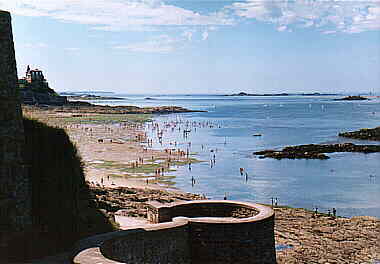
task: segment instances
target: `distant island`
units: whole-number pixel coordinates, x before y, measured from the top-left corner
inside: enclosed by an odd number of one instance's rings
[[[370,99],[365,97],[359,96],[347,96],[347,97],[336,99],[333,100],[338,101],[355,101],[370,100]]]
[[[117,97],[101,96],[89,94],[84,94],[82,95],[69,95],[66,97],[70,100],[123,100],[124,98]]]
[[[224,95],[227,96],[336,96],[340,94],[319,93],[318,92],[312,93],[272,93],[256,94],[252,94],[244,92],[241,92],[236,94]]]
[[[60,95],[76,95],[93,94],[114,94],[114,92],[100,91],[69,91],[65,92],[60,92]]]

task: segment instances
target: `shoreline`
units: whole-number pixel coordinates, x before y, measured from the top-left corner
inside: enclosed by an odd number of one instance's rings
[[[154,149],[147,147],[146,134],[143,130],[143,123],[151,120],[152,114],[100,114],[88,113],[78,115],[77,111],[62,112],[38,107],[34,109],[35,116],[29,114],[32,118],[36,118],[51,125],[64,128],[79,149],[82,158],[85,163],[86,179],[93,186],[103,186],[107,188],[127,187],[136,188],[147,188],[157,190],[167,190],[182,193],[190,193],[179,189],[169,182],[175,176],[170,176],[170,172],[175,171],[175,167],[186,166],[190,160],[191,163],[205,162],[192,157],[180,156],[176,153],[177,160],[171,160],[169,166],[168,161],[174,154],[161,150]],[[123,129],[114,128],[120,123],[125,123],[130,125],[125,127],[125,132],[131,136],[127,139],[125,138],[120,141],[119,134],[112,135],[110,133],[123,131]],[[164,175],[155,175],[154,169],[160,167],[164,167]],[[144,160],[143,164],[140,163],[135,169],[131,167],[133,162],[139,162],[139,157]],[[313,146],[317,147],[322,144],[311,144],[303,146]],[[107,126],[110,129],[115,129],[108,132],[104,130]],[[269,150],[270,154],[279,152],[274,150]],[[26,106],[27,111],[34,107]],[[265,150],[254,153],[260,156],[259,152],[265,152]],[[345,144],[334,144],[339,145],[344,148]],[[96,141],[100,139],[104,141],[100,143]],[[103,131],[98,132],[101,126]],[[108,179],[107,174],[111,177]]]
[[[78,149],[84,163],[85,172],[87,181],[94,186],[99,185],[106,187],[122,187],[145,188],[164,190],[171,190],[180,192],[170,181],[174,176],[170,176],[170,172],[175,171],[175,167],[180,166],[184,166],[190,162],[194,163],[201,162],[190,156],[183,155],[184,151],[170,153],[163,150],[154,150],[148,146],[146,134],[143,130],[143,124],[151,119],[152,115],[144,113],[140,114],[113,114],[85,113],[72,110],[63,112],[54,108],[43,108],[39,107],[23,106],[23,111],[25,116],[35,119],[56,127],[64,128],[67,133]],[[160,168],[160,173],[155,172]],[[148,185],[146,181],[148,178]]]
[[[23,104],[21,107],[27,111],[39,110],[42,111],[51,111],[56,112],[67,113],[72,112],[78,114],[143,114],[160,114],[183,113],[208,112],[203,110],[192,110],[181,107],[175,106],[167,106],[145,107],[140,107],[131,105],[121,106],[97,105],[90,103],[86,101],[68,101],[68,103],[61,105],[44,105],[46,104],[39,105],[35,105]]]
[[[143,130],[143,123],[150,119],[152,115],[101,114],[69,112],[56,112],[48,110],[35,109],[31,112],[26,111],[25,115],[30,116],[48,124],[64,128],[78,148],[84,162],[86,178],[95,194],[94,200],[104,210],[108,213],[112,213],[122,229],[136,228],[147,224],[144,214],[145,201],[154,200],[165,203],[174,201],[178,199],[202,199],[202,197],[174,188],[170,183],[171,177],[169,168],[165,168],[164,175],[155,175],[155,170],[166,163],[170,156],[168,152],[150,149],[146,149],[148,142]],[[276,217],[275,232],[277,263],[318,263],[323,253],[323,263],[373,263],[380,259],[380,252],[377,251],[378,243],[380,219],[374,217],[360,216],[349,218],[339,217],[335,218],[321,213],[316,214],[310,210],[283,206],[275,207]],[[138,162],[137,166],[133,167],[132,162]],[[186,157],[181,156],[182,161],[186,161]],[[182,166],[187,164],[185,163],[172,166]],[[154,166],[145,166],[157,162]],[[119,211],[119,207],[128,209]]]

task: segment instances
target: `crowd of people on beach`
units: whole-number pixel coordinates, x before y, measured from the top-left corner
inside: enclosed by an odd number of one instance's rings
[[[129,120],[120,121],[88,122],[85,117],[83,122],[74,123],[70,122],[58,122],[56,118],[49,118],[47,115],[47,123],[66,130],[74,141],[80,142],[91,141],[100,144],[125,144],[131,141],[136,142],[142,146],[142,150],[136,160],[129,160],[129,168],[136,169],[153,164],[158,160],[164,159],[164,163],[161,162],[159,167],[153,169],[153,173],[145,173],[146,177],[145,180],[147,184],[151,183],[153,184],[158,182],[160,178],[166,176],[171,170],[172,166],[187,166],[189,173],[189,182],[193,187],[201,183],[202,179],[197,173],[196,159],[192,158],[195,150],[205,153],[209,153],[209,166],[212,170],[217,164],[218,152],[223,150],[223,145],[227,144],[227,138],[224,138],[224,143],[216,147],[206,143],[193,145],[192,138],[200,129],[216,129],[223,128],[223,124],[211,120],[193,121],[185,120],[178,116],[166,120],[158,119],[154,121],[144,123],[128,121]],[[237,167],[238,172],[246,182],[255,178],[243,167]],[[100,184],[103,186],[106,182],[107,178],[107,185],[115,185],[112,179],[108,176],[99,178],[94,184]],[[336,216],[336,208],[326,209],[328,215]],[[152,155],[153,150],[161,150],[163,153],[159,155]],[[278,198],[273,198],[272,203],[276,207],[278,203]],[[225,191],[223,199],[231,198]],[[369,176],[370,181],[374,181],[375,177],[373,174]],[[316,214],[320,213],[316,207]]]

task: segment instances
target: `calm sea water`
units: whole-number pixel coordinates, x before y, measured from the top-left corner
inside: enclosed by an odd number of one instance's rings
[[[338,132],[380,126],[380,100],[346,102],[342,101],[333,101],[333,97],[303,97],[299,96],[281,97],[237,97],[215,96],[150,96],[151,100],[144,99],[149,95],[132,96],[124,94],[125,100],[105,101],[94,102],[100,104],[150,106],[176,105],[191,109],[206,110],[206,113],[193,113],[162,115],[154,117],[154,121],[159,123],[181,121],[183,129],[185,122],[211,123],[215,126],[194,129],[185,140],[182,131],[168,129],[164,134],[163,144],[154,143],[154,148],[165,148],[174,147],[168,143],[177,141],[181,149],[187,149],[191,141],[190,151],[196,153],[195,157],[206,162],[191,165],[191,170],[186,166],[181,167],[175,172],[169,173],[174,177],[175,186],[185,191],[204,194],[209,198],[222,199],[226,194],[228,199],[270,203],[272,198],[277,198],[278,204],[313,209],[317,206],[319,211],[325,212],[329,209],[336,208],[338,215],[345,216],[367,215],[380,217],[380,153],[369,154],[355,153],[338,153],[328,154],[331,158],[327,160],[289,160],[259,159],[252,152],[265,149],[278,149],[288,145],[320,143],[352,142],[362,144],[380,144],[379,142],[353,140],[337,137]],[[244,168],[248,175],[248,180],[240,175],[239,168]],[[215,153],[215,165],[211,168],[210,161]],[[148,135],[155,137],[156,133],[147,128]],[[191,177],[197,181],[192,187]],[[252,136],[260,133],[260,137]]]

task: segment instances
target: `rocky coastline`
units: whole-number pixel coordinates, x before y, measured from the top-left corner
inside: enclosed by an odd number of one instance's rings
[[[78,113],[85,114],[83,113],[100,114],[161,114],[178,113],[201,112],[205,112],[207,111],[195,110],[190,110],[182,107],[174,106],[143,107],[131,106],[107,106],[95,105],[87,102],[75,101],[70,101],[66,104],[61,106],[45,105],[37,105],[31,106],[27,105],[23,105],[23,108],[30,109],[35,109],[41,111],[49,110],[55,112],[63,112]]]
[[[290,146],[286,147],[281,150],[266,150],[254,152],[255,155],[259,155],[259,158],[274,158],[279,160],[284,158],[291,159],[318,159],[323,160],[331,158],[323,153],[346,152],[352,152],[369,153],[380,152],[380,145],[358,145],[351,143],[343,143],[341,144],[310,144],[306,145]]]
[[[380,258],[380,252],[376,251],[378,247],[379,226],[380,222],[379,218],[362,216],[350,218],[336,217],[331,214],[311,211],[306,209],[275,206],[275,237],[277,248],[277,264],[316,263],[369,263]],[[149,201],[156,201],[162,203],[169,203],[177,201],[181,201],[205,199],[205,197],[194,194],[160,190],[137,188],[103,188],[99,186],[92,186],[91,190],[94,195],[92,200],[96,207],[102,209],[105,214],[112,218],[116,215],[135,217],[147,220],[147,209]],[[243,211],[233,217],[247,217]]]
[[[95,185],[88,183],[92,194],[91,201],[94,208],[102,209],[110,217],[116,214],[121,214],[124,216],[147,218],[147,214],[148,202],[154,201],[162,203],[169,203],[179,201],[185,201],[206,199],[205,197],[195,194],[176,191],[168,191],[160,189],[144,188],[120,187],[103,187],[99,184]]]
[[[348,138],[365,140],[369,140],[380,141],[380,126],[372,129],[364,128],[357,131],[339,133],[339,136]]]

